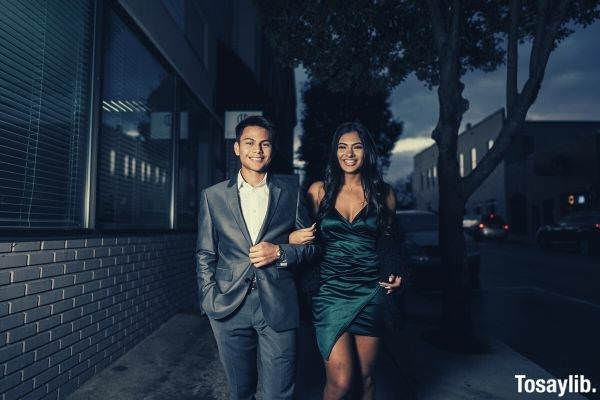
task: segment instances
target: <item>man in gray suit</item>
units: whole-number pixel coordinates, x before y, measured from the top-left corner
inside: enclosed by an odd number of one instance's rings
[[[227,377],[232,399],[253,399],[256,391],[257,377],[257,355],[264,399],[291,399],[294,391],[296,359],[296,329],[299,323],[297,297],[292,268],[316,255],[316,245],[287,245],[289,233],[295,229],[307,227],[310,223],[308,212],[296,181],[266,173],[272,157],[274,129],[271,123],[263,117],[251,116],[237,124],[234,150],[241,162],[241,169],[236,178],[222,182],[204,190],[200,200],[197,249],[197,270],[201,304],[210,321]]]

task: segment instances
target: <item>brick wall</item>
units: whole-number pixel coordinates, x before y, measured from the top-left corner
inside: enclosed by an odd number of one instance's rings
[[[140,236],[110,236],[41,241],[0,242],[0,399],[62,399],[99,371],[110,364],[135,345],[178,311],[196,307],[196,283],[193,256],[195,234],[159,234]]]

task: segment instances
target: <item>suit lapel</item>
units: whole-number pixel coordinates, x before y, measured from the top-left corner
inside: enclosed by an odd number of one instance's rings
[[[281,189],[275,179],[270,177],[268,182],[269,192],[269,200],[268,204],[267,213],[265,217],[261,228],[257,237],[257,243],[260,243],[268,227],[271,220],[275,214],[277,208],[281,193]]]
[[[247,241],[252,247],[252,241],[245,222],[242,215],[240,203],[239,194],[237,189],[237,185],[236,178],[230,179],[230,184],[227,190],[227,201],[229,208],[243,235]]]

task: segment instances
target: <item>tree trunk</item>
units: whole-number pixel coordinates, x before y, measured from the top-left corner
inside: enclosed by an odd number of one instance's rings
[[[432,135],[438,146],[439,209],[439,242],[445,283],[442,316],[442,329],[435,341],[447,348],[464,348],[464,339],[471,336],[472,327],[470,293],[466,276],[466,258],[464,237],[462,231],[462,219],[466,200],[463,196],[457,156],[458,133],[463,114],[468,108],[468,102],[462,96],[464,85],[460,80],[459,53],[461,2],[454,0],[449,8],[445,8],[437,1],[431,0],[427,3],[431,13],[434,41],[439,58],[439,80],[438,97],[440,108],[438,123]]]
[[[469,282],[466,261],[466,250],[462,227],[462,222],[465,204],[465,199],[461,190],[459,168],[456,156],[457,152],[458,131],[464,110],[459,106],[462,100],[454,98],[454,105],[444,117],[440,116],[437,131],[439,153],[438,159],[439,195],[439,236],[441,257],[443,264],[443,276],[445,283],[443,299],[442,320],[442,333],[449,345],[462,347],[463,340],[471,335],[472,325]],[[460,97],[460,91],[451,95]]]
[[[442,327],[444,332],[450,336],[450,340],[455,341],[460,340],[468,335],[472,329],[470,298],[470,291],[466,261],[466,250],[462,227],[462,222],[465,205],[465,198],[459,189],[459,170],[455,155],[457,151],[449,151],[440,149],[440,154],[438,158],[438,171],[442,171],[439,183],[439,216],[440,224],[439,228],[441,256],[444,263],[445,283],[442,316]],[[447,132],[443,134],[457,135],[457,132]]]

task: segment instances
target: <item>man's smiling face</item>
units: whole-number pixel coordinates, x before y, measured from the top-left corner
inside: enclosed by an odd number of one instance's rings
[[[235,153],[240,159],[242,166],[242,170],[246,170],[258,173],[264,172],[271,161],[272,155],[272,144],[267,129],[257,126],[246,126],[242,132],[238,141],[234,142],[234,149]]]

